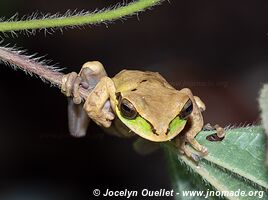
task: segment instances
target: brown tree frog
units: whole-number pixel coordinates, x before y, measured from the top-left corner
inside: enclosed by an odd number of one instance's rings
[[[72,135],[79,137],[85,135],[89,122],[89,118],[99,125],[103,127],[107,128],[107,132],[118,136],[129,137],[137,135],[146,140],[157,143],[174,140],[180,152],[195,160],[198,159],[197,155],[191,152],[185,144],[190,143],[195,150],[204,154],[208,153],[207,148],[201,145],[195,140],[195,136],[202,130],[204,124],[201,112],[206,109],[205,105],[199,97],[193,95],[190,89],[186,88],[179,90],[174,89],[158,72],[146,72],[135,70],[124,70],[120,72],[112,78],[108,77],[103,66],[100,62],[95,61],[84,63],[79,74],[73,72],[64,76],[62,80],[62,92],[69,97],[69,107],[68,111],[69,117],[69,128]],[[84,103],[79,94],[79,86],[91,91]],[[221,135],[223,130],[221,127]]]

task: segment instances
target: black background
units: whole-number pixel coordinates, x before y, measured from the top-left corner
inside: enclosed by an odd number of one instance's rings
[[[169,0],[151,10],[123,21],[119,21],[106,25],[88,26],[83,29],[57,31],[52,35],[39,32],[34,36],[20,34],[16,37],[6,37],[4,44],[9,43],[27,49],[30,54],[38,52],[38,55],[46,55],[61,67],[66,67],[65,72],[79,71],[82,64],[87,61],[98,60],[102,62],[111,77],[123,69],[133,69],[158,71],[177,88],[188,87],[206,103],[207,110],[204,114],[205,122],[218,123],[224,126],[232,124],[259,123],[259,114],[257,102],[258,92],[262,84],[267,82],[268,60],[268,1],[227,1]],[[0,111],[0,169],[1,199],[15,199],[15,196],[37,199],[89,199],[94,188],[107,189],[121,189],[130,188],[135,189],[148,188],[157,189],[170,187],[164,155],[160,152],[146,157],[139,156],[132,150],[132,141],[117,138],[105,135],[101,129],[92,123],[85,138],[77,139],[69,136],[67,126],[67,101],[57,88],[53,88],[37,79],[29,76],[20,71],[15,71],[1,64],[0,83]],[[1,0],[0,5],[1,16],[11,17],[16,11],[21,16],[37,11],[45,13],[64,13],[67,9],[92,10],[113,5],[119,1],[101,1],[41,0],[37,1],[29,0],[20,1],[12,0]]]

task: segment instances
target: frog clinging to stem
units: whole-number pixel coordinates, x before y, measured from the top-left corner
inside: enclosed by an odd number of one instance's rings
[[[198,143],[194,138],[202,129],[204,125],[203,118],[201,112],[205,110],[205,105],[199,97],[193,95],[190,89],[186,88],[177,90],[170,85],[159,73],[153,72],[146,72],[135,70],[123,70],[112,78],[108,77],[102,64],[97,61],[85,63],[79,73],[73,72],[64,76],[62,80],[62,92],[69,97],[68,111],[69,119],[69,128],[72,135],[78,137],[85,135],[90,119],[101,126],[107,128],[107,132],[118,136],[127,137],[137,135],[148,141],[156,142],[174,141],[180,152],[185,154],[188,157],[197,160],[197,155],[190,151],[185,144],[188,143],[197,151],[205,155],[208,153],[207,148]],[[80,86],[90,91],[88,96],[84,101],[79,92]],[[223,137],[223,129],[216,124],[215,128],[219,137]]]

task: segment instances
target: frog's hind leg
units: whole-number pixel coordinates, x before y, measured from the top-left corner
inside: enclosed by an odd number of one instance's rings
[[[69,130],[72,136],[79,137],[85,136],[87,128],[90,120],[87,114],[83,108],[83,100],[79,93],[79,88],[82,87],[89,91],[95,88],[95,87],[102,77],[106,76],[106,73],[102,64],[96,60],[92,62],[88,62],[84,64],[81,70],[78,75],[75,71],[63,76],[62,83],[61,91],[68,97],[68,116]]]
[[[193,148],[199,152],[200,152],[205,155],[209,154],[208,153],[208,149],[204,146],[198,143],[195,137],[202,129],[203,125],[203,120],[201,115],[197,115],[193,110],[193,112],[189,117],[187,121],[187,125],[186,130],[187,131],[185,134],[185,142],[186,142],[190,143]]]
[[[199,156],[192,151],[186,144],[188,143],[197,151],[203,154],[203,155],[207,155],[208,153],[208,149],[204,146],[198,143],[195,137],[201,130],[203,125],[200,123],[195,123],[199,121],[193,121],[189,116],[188,121],[188,127],[186,127],[186,132],[182,133],[184,135],[179,135],[175,138],[175,142],[178,149],[179,149],[180,153],[184,154],[191,159],[197,162],[199,160]]]
[[[90,120],[83,108],[83,104],[75,104],[71,98],[68,98],[68,118],[69,130],[72,136],[77,137],[82,137],[86,135],[86,133]]]

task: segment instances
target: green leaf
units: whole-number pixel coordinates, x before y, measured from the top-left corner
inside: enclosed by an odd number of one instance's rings
[[[213,133],[209,131],[203,131],[198,134],[196,138],[200,144],[205,145],[209,150],[209,154],[201,159],[198,164],[198,165],[184,156],[183,155],[179,155],[174,147],[170,145],[165,145],[168,151],[170,164],[173,169],[171,173],[173,181],[173,185],[177,185],[183,189],[180,189],[180,194],[184,190],[181,185],[185,185],[183,175],[181,171],[186,169],[184,165],[186,165],[188,169],[188,180],[192,181],[191,186],[189,190],[200,190],[207,191],[206,183],[208,183],[217,191],[225,191],[234,192],[227,197],[227,199],[238,199],[240,200],[255,199],[262,197],[261,199],[268,199],[268,168],[264,165],[265,155],[265,135],[263,129],[258,126],[253,126],[251,127],[239,128],[226,131],[226,136],[222,142],[209,142],[205,137]],[[235,196],[235,191],[244,191],[246,196]],[[195,176],[198,175],[204,182],[200,184],[193,184],[199,179]],[[177,199],[188,199],[190,198],[185,198],[181,195],[177,195]],[[255,196],[251,196],[253,192],[257,192]],[[218,199],[213,197],[210,199]]]
[[[259,107],[261,111],[262,126],[264,127],[267,137],[266,135],[266,143],[268,147],[268,140],[267,142],[268,136],[268,84],[264,84],[261,90],[260,91],[259,100],[258,98],[259,103]],[[266,149],[266,164],[268,167],[268,149]]]

